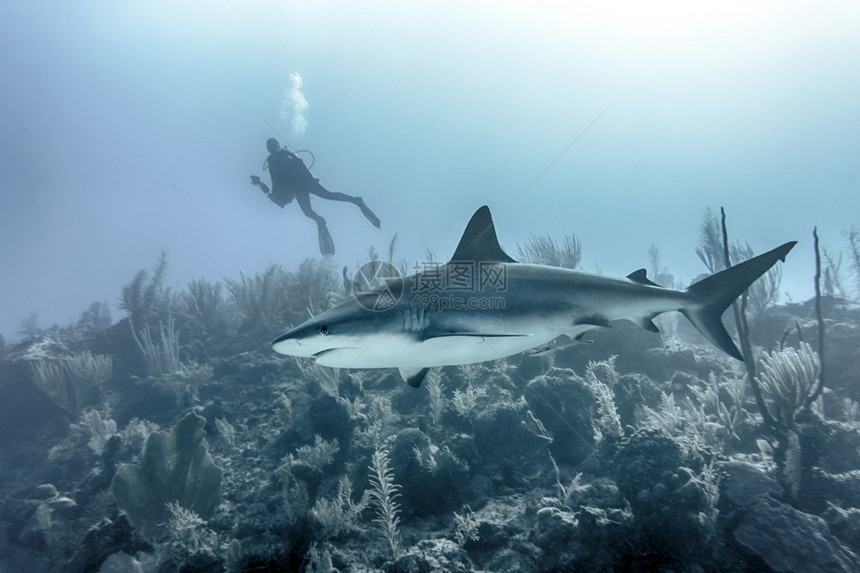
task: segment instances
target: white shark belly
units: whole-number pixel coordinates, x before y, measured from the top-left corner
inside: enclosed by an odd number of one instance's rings
[[[327,351],[317,357],[316,362],[324,366],[344,368],[417,368],[459,365],[494,360],[519,353],[544,344],[555,338],[557,334],[543,333],[539,335],[461,336],[441,336],[422,341],[409,340],[406,336],[381,336],[371,339],[368,344],[362,347],[338,348]]]

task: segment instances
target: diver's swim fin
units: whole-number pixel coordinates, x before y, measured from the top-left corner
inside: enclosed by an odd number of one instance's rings
[[[359,197],[356,204],[361,210],[363,214],[367,219],[370,222],[377,228],[380,228],[381,224],[380,220],[370,208],[365,204],[363,199]]]
[[[335,255],[335,248],[334,243],[325,223],[318,223],[318,231],[319,247],[322,255]]]

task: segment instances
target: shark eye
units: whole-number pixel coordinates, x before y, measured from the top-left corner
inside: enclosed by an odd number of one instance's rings
[[[329,328],[326,326],[321,326],[319,329],[319,333],[324,336],[329,334]]]

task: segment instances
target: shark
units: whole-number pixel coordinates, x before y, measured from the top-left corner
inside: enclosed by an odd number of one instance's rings
[[[737,360],[744,359],[721,320],[725,310],[758,278],[784,258],[796,244],[795,240],[706,277],[683,290],[662,287],[648,279],[645,268],[620,278],[556,267],[516,262],[499,244],[490,209],[483,205],[472,216],[451,259],[446,264],[430,265],[407,277],[395,276],[375,288],[353,293],[351,298],[293,328],[273,341],[273,349],[280,354],[314,359],[319,365],[351,369],[397,368],[406,384],[418,388],[431,367],[469,364],[498,359],[546,346],[563,336],[577,341],[590,330],[611,327],[614,321],[629,320],[652,332],[660,332],[653,319],[664,312],[680,312],[715,346]]]

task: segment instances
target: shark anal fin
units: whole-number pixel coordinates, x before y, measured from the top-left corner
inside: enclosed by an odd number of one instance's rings
[[[587,325],[601,327],[611,327],[610,322],[604,318],[597,316],[589,316],[587,317],[582,317],[578,319],[573,323],[576,325]]]
[[[410,386],[418,389],[429,371],[428,367],[423,368],[399,368],[398,370],[403,380]]]
[[[629,280],[638,284],[649,286],[660,287],[661,286],[647,278],[647,273],[646,269],[642,268],[637,270],[630,274],[625,277]]]

